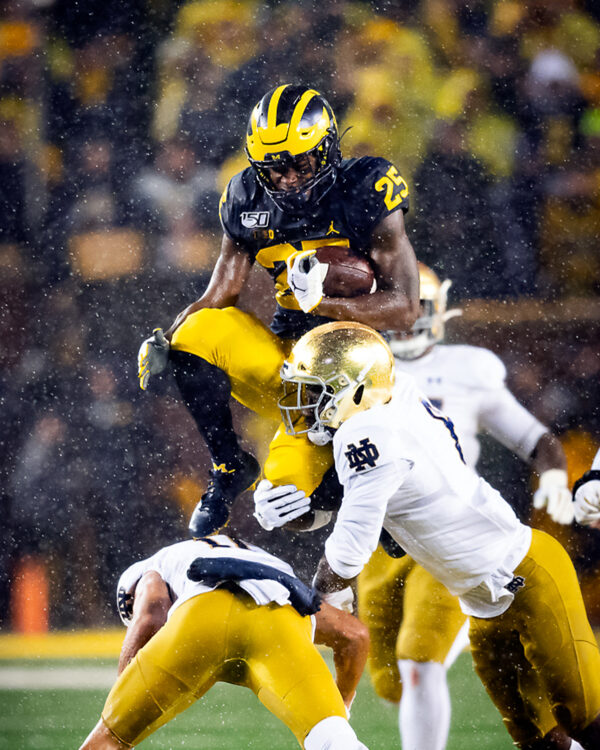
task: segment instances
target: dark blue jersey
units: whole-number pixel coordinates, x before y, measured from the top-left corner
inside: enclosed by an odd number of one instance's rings
[[[399,209],[408,211],[408,186],[392,164],[383,158],[363,157],[359,159],[344,160],[338,169],[336,182],[319,203],[310,210],[296,216],[277,207],[259,183],[251,166],[233,177],[222,196],[219,211],[223,229],[230,238],[247,251],[252,261],[256,261],[268,271],[274,280],[277,306],[271,326],[272,331],[283,338],[296,338],[317,325],[327,322],[326,318],[302,312],[287,282],[287,259],[296,252],[332,244],[350,247],[357,252],[368,256],[371,246],[373,230],[387,215]]]

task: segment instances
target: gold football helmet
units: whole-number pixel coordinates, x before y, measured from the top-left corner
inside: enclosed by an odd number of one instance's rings
[[[281,368],[281,376],[284,386],[284,395],[279,404],[287,434],[295,435],[306,433],[313,444],[324,445],[332,439],[332,431],[353,415],[390,400],[394,381],[394,360],[387,343],[376,331],[363,324],[351,322],[332,322],[314,328],[299,339]]]
[[[448,319],[462,314],[462,310],[458,309],[447,310],[447,295],[452,282],[448,278],[442,282],[434,271],[424,264],[419,262],[421,316],[417,319],[410,333],[406,334],[391,333],[389,345],[394,355],[400,359],[410,360],[418,358],[434,345],[444,340],[445,332],[445,323]]]
[[[296,211],[320,200],[335,182],[337,174],[336,170],[341,161],[337,123],[331,106],[319,92],[306,86],[286,84],[272,89],[258,102],[251,114],[246,136],[246,153],[259,181],[276,204],[284,211]],[[308,177],[298,189],[289,190],[277,189],[270,175],[270,169],[283,173],[291,167]]]

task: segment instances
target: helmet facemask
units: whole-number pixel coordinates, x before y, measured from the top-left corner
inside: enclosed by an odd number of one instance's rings
[[[293,435],[307,434],[308,438],[316,445],[324,445],[332,439],[334,429],[339,426],[339,420],[336,419],[339,402],[353,385],[345,375],[334,375],[328,382],[317,376],[301,375],[292,372],[293,368],[289,362],[284,362],[281,372],[284,394],[278,403],[287,433]]]
[[[311,151],[294,157],[288,152],[277,154],[277,158],[256,162],[250,160],[260,182],[269,196],[281,210],[292,213],[297,213],[319,203],[324,196],[336,181],[337,173],[334,163],[323,153],[331,149],[332,138],[328,135],[320,145]],[[273,181],[269,170],[284,173],[290,168],[294,169],[302,176],[308,176],[298,188],[286,189],[278,189]],[[313,168],[310,157],[316,162]]]
[[[119,615],[123,624],[127,627],[131,624],[133,617],[133,607],[134,595],[126,591],[124,587],[119,587],[117,594],[117,607]]]
[[[330,323],[318,327],[304,335],[293,348],[280,373],[284,388],[284,397],[278,402],[287,433],[293,435],[305,434],[314,444],[323,445],[331,440],[336,429],[351,416],[377,404],[386,403],[391,397],[394,375],[393,357],[386,343],[378,333],[363,324],[353,323]]]

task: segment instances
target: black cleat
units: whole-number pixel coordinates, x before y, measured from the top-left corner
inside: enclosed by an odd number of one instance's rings
[[[260,476],[260,464],[251,454],[243,452],[236,461],[229,464],[230,468],[226,468],[226,464],[214,465],[209,474],[210,478],[208,488],[194,510],[188,526],[191,536],[195,538],[203,537],[215,533],[225,525],[229,518],[229,510],[238,495],[251,486]]]

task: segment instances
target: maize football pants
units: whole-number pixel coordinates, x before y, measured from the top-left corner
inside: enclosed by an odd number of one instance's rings
[[[201,697],[218,681],[249,687],[270,711],[289,727],[301,745],[306,735],[317,723],[330,716],[346,717],[346,710],[332,675],[312,642],[312,625],[310,617],[302,617],[290,605],[282,606],[274,604],[259,606],[248,595],[215,590],[192,598],[177,608],[167,622],[138,653],[118,678],[107,699],[102,715],[104,723],[119,740],[129,745],[137,744]]]
[[[184,351],[201,358],[225,372],[229,377],[232,396],[239,402],[256,413],[271,420],[280,421],[278,402],[283,393],[280,372],[284,360],[292,348],[294,341],[281,339],[271,332],[258,318],[235,307],[221,309],[205,308],[189,316],[175,332],[171,344],[173,350]],[[264,469],[264,476],[274,484],[294,484],[308,495],[319,485],[324,474],[333,463],[331,446],[318,447],[312,444],[305,435],[293,436],[287,435],[282,423],[270,446]]]

